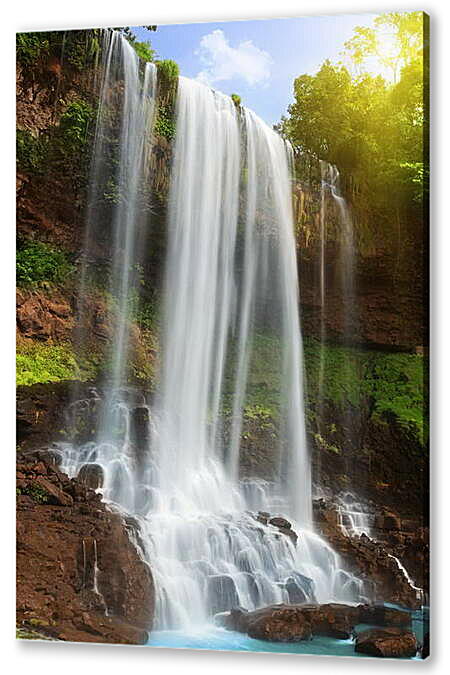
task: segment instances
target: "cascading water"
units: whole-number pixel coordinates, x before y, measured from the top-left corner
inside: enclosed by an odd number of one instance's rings
[[[178,79],[177,122],[170,193],[160,387],[151,407],[144,395],[125,387],[127,380],[128,334],[127,301],[140,238],[139,198],[152,122],[154,73],[149,67],[142,78],[135,55],[118,36],[110,38],[97,131],[96,153],[102,151],[102,107],[117,83],[107,79],[113,76],[122,83],[117,183],[121,197],[113,212],[113,262],[111,270],[111,291],[116,307],[111,374],[102,401],[94,389],[87,399],[73,403],[68,415],[86,415],[101,410],[95,441],[61,446],[64,470],[75,476],[83,465],[99,465],[103,475],[102,495],[136,520],[142,552],[151,564],[157,592],[157,625],[166,629],[206,624],[215,613],[240,605],[252,609],[277,602],[342,600],[348,602],[361,600],[362,583],[344,571],[336,553],[312,531],[310,473],[304,426],[301,336],[298,313],[298,290],[291,204],[290,151],[281,138],[249,110],[238,111],[230,98],[186,78]],[[248,401],[255,344],[261,338],[272,340],[274,362],[279,363],[278,438],[278,469],[270,481],[240,480],[240,450],[243,419]],[[296,533],[271,521],[268,514],[288,516]],[[94,180],[101,181],[102,172],[95,168],[102,158],[94,157]]]

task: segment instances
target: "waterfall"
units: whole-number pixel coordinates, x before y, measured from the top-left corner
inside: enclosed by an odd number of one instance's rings
[[[216,613],[241,605],[251,609],[273,603],[338,600],[350,602],[361,599],[362,582],[343,570],[338,556],[312,529],[310,471],[304,424],[302,351],[297,272],[291,198],[291,148],[250,110],[236,108],[230,98],[195,81],[179,77],[168,220],[168,247],[165,265],[162,362],[158,388],[152,400],[127,385],[129,335],[128,302],[142,243],[142,230],[149,226],[140,211],[154,111],[155,68],[147,63],[144,75],[134,52],[122,37],[112,33],[107,38],[93,165],[85,264],[81,275],[83,291],[98,217],[98,194],[112,178],[104,166],[109,151],[106,140],[112,113],[119,140],[114,156],[114,191],[118,195],[111,213],[112,259],[109,290],[114,302],[110,374],[103,384],[102,397],[93,389],[85,399],[75,400],[68,410],[68,425],[81,416],[89,421],[97,410],[99,420],[94,440],[61,444],[62,468],[73,477],[86,465],[102,474],[102,496],[131,517],[139,531],[139,544],[153,571],[156,589],[156,625],[165,629],[207,624]],[[271,340],[271,357],[278,370],[277,426],[273,450],[278,458],[278,468],[266,481],[240,477],[241,442],[245,415],[252,397],[252,375],[257,365],[255,346],[260,339]]]

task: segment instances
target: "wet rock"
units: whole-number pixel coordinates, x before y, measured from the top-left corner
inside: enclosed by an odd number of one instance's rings
[[[241,625],[245,626],[246,631],[249,636],[256,639],[280,642],[297,642],[303,640],[310,639],[311,635],[311,626],[303,614],[300,607],[296,606],[282,605],[276,605],[242,615],[238,618],[237,625]]]
[[[358,621],[358,608],[350,606],[330,603],[322,605],[312,604],[288,605],[279,604],[266,607],[250,612],[240,608],[235,608],[217,618],[219,623],[229,630],[247,633],[251,637],[263,640],[280,641],[288,642],[309,639],[311,635],[326,636],[338,639],[349,639],[352,635],[354,626]]]
[[[409,612],[393,608],[386,607],[383,605],[361,605],[358,607],[359,613],[359,623],[363,623],[391,627],[411,627],[411,615]]]
[[[287,530],[290,530],[292,526],[290,522],[286,519],[282,517],[272,517],[268,522],[275,527]]]
[[[62,293],[54,289],[50,291],[44,292],[39,290],[21,291],[17,294],[17,326],[22,337],[42,340],[55,339],[68,339],[74,322],[69,303]]]
[[[313,580],[298,573],[295,573],[286,579],[285,584],[285,588],[288,594],[290,604],[299,604],[307,602],[315,602],[314,589],[314,584]]]
[[[430,654],[430,647],[429,632],[425,633],[423,642],[421,650],[421,655],[422,659],[426,659]]]
[[[386,628],[382,629],[371,629],[358,634],[356,638],[355,647],[356,652],[378,657],[403,658],[411,658],[416,655],[418,647],[415,636],[412,632],[398,628]]]
[[[420,590],[415,589],[393,556],[397,557],[408,571],[414,581],[414,585],[420,587],[428,584],[428,530],[424,528],[416,528],[415,534],[407,537],[399,531],[374,530],[378,533],[383,532],[382,539],[370,538],[366,536],[356,537],[347,536],[331,514],[337,515],[337,508],[329,501],[321,499],[314,502],[314,513],[319,532],[335,551],[340,554],[345,568],[351,569],[353,574],[364,581],[364,595],[373,602],[386,602],[414,609],[419,608],[423,602]],[[380,624],[382,625],[401,625],[395,624]]]
[[[349,639],[352,635],[353,629],[358,619],[358,613],[355,607],[334,603],[320,605],[305,605],[301,606],[301,610],[306,620],[310,623],[312,632],[315,635],[330,637],[337,639]]]
[[[233,578],[228,575],[214,575],[209,577],[208,578],[207,583],[209,604],[209,608],[212,614],[214,614],[225,611],[237,606],[239,603],[238,595]]]
[[[270,517],[270,513],[262,511],[259,511],[256,517],[256,520],[261,523],[265,525],[267,525],[268,521]]]
[[[374,527],[377,529],[392,531],[390,530],[401,530],[401,520],[396,514],[386,511],[381,514],[376,514],[374,522]]]
[[[139,406],[132,409],[131,413],[132,423],[133,440],[138,450],[143,451],[147,450],[149,446],[151,431],[151,416],[149,408],[146,406]]]
[[[258,606],[260,603],[260,593],[257,582],[253,574],[243,572],[242,575],[246,580],[251,599],[254,606]]]
[[[298,537],[297,533],[293,530],[290,522],[286,519],[280,516],[273,517],[267,512],[260,511],[255,515],[252,514],[256,521],[261,523],[265,525],[270,525],[278,530],[279,533],[291,539],[291,540],[295,547],[297,545]]]
[[[235,631],[243,633],[247,632],[249,616],[252,615],[245,608],[235,607],[229,611],[216,614],[214,621],[216,624],[222,626],[228,630]]]
[[[103,470],[101,466],[97,464],[92,463],[83,465],[80,469],[77,477],[80,482],[84,485],[94,490],[102,487],[104,480],[104,474]]]

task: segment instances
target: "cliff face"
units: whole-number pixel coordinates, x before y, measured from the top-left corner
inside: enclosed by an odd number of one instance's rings
[[[137,525],[103,504],[99,495],[75,478],[71,480],[57,469],[51,454],[29,453],[64,438],[65,412],[76,377],[87,380],[99,377],[108,358],[108,342],[111,332],[106,288],[97,282],[86,288],[86,341],[82,353],[76,347],[79,324],[77,320],[77,288],[86,220],[86,202],[96,100],[95,69],[84,73],[53,58],[44,58],[35,66],[17,66],[17,238],[18,243],[17,342],[18,391],[17,460],[17,623],[20,635],[74,641],[144,644],[152,625],[154,610],[154,589],[151,570],[140,556]],[[155,359],[155,339],[131,318],[131,352],[136,371],[149,380]],[[94,268],[108,265],[107,224],[104,242],[99,241],[98,259],[92,261]],[[86,385],[78,383],[80,393]]]
[[[294,190],[294,203],[303,333],[307,336],[330,341],[390,350],[412,351],[421,350],[428,344],[427,329],[427,268],[424,256],[427,249],[425,222],[402,221],[400,216],[392,223],[377,223],[376,218],[364,213],[364,198],[356,191],[342,189],[347,205],[351,226],[350,241],[343,220],[328,190],[322,195],[318,166],[313,166],[316,174],[300,175]]]

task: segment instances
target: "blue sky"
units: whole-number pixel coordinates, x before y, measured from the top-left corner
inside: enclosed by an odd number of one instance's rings
[[[173,59],[179,64],[181,75],[200,79],[226,94],[237,93],[241,96],[243,104],[252,109],[269,124],[278,122],[292,100],[293,80],[303,73],[314,74],[326,58],[335,62],[340,60],[344,42],[350,38],[355,26],[371,26],[376,14],[342,14],[338,15],[295,18],[168,25],[159,25],[156,32],[149,32],[141,28],[133,29],[140,41],[150,40],[160,59]]]

